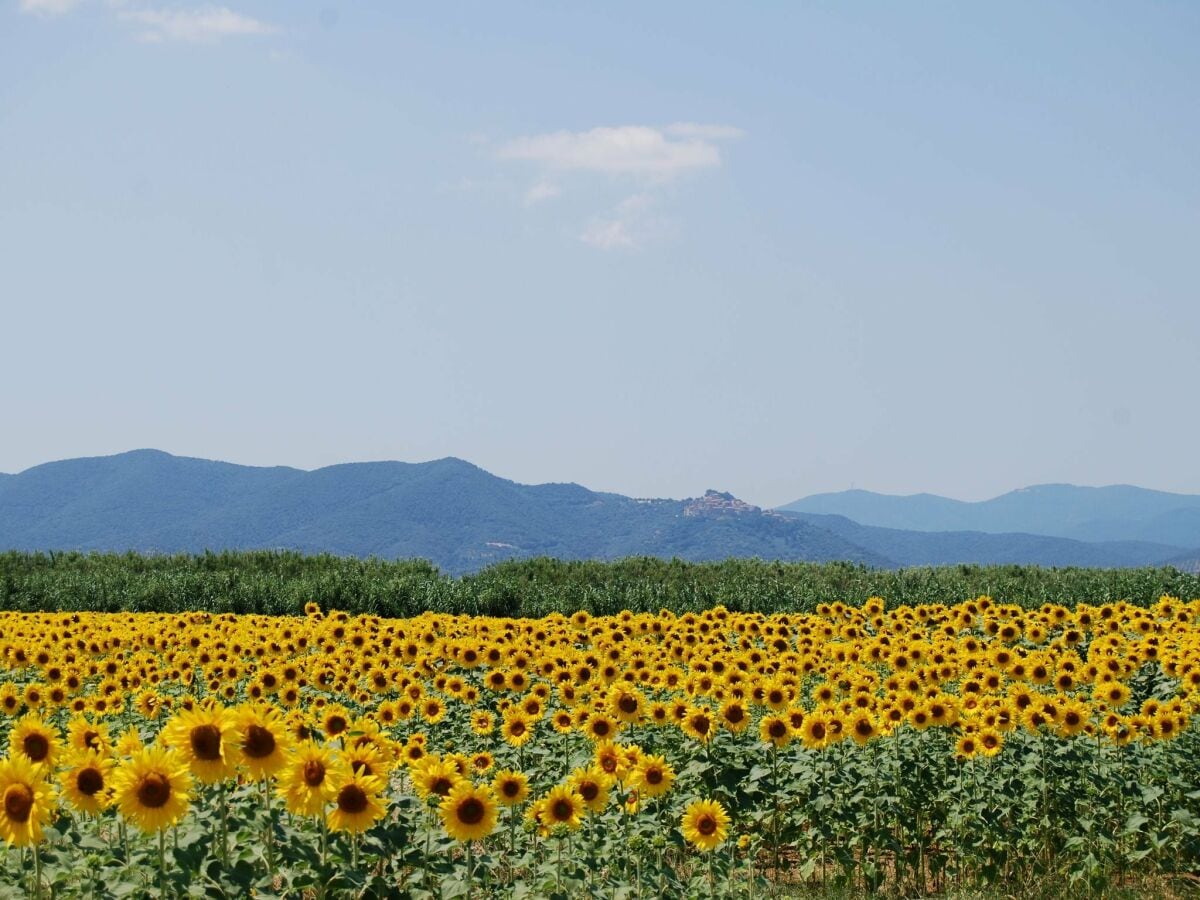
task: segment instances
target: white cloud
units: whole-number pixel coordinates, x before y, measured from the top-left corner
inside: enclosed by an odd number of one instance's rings
[[[532,205],[559,196],[561,192],[560,188],[556,184],[546,181],[539,181],[526,191],[524,198],[525,205]]]
[[[124,20],[144,27],[138,34],[139,39],[150,42],[158,42],[171,40],[197,43],[212,42],[225,37],[272,34],[277,31],[275,27],[254,18],[237,13],[226,7],[210,7],[194,9],[150,9],[121,11],[119,15]]]
[[[19,5],[20,12],[49,16],[66,14],[78,4],[79,0],[20,0]]]
[[[659,127],[638,125],[599,127],[584,131],[562,131],[519,137],[498,146],[494,151],[498,159],[538,164],[541,177],[524,193],[524,205],[528,207],[559,195],[566,188],[588,190],[588,181],[604,175],[609,190],[615,181],[635,181],[641,192],[626,197],[609,210],[586,221],[578,233],[579,241],[601,250],[635,249],[675,233],[677,223],[655,210],[666,186],[687,174],[720,166],[722,159],[719,142],[743,137],[741,129],[728,125],[678,122]]]
[[[597,220],[590,224],[580,235],[580,240],[596,248],[606,250],[621,248],[631,248],[635,246],[635,241],[629,232],[627,224],[618,218],[611,220]]]
[[[517,138],[501,146],[498,151],[499,158],[537,162],[553,169],[629,175],[665,180],[688,171],[720,165],[721,157],[715,139],[731,137],[738,130],[723,126],[702,126],[685,124],[660,128],[632,125],[612,127],[600,127],[580,132],[563,131]]]
[[[635,249],[654,239],[669,236],[673,223],[654,214],[655,199],[651,194],[643,192],[625,198],[607,215],[593,219],[579,235],[580,241],[601,250]]]

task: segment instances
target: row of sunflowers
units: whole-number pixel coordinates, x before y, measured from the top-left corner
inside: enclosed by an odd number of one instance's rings
[[[305,617],[0,612],[0,741],[0,833],[9,848],[0,864],[0,887],[34,896],[587,896],[746,895],[801,886],[923,894],[1049,875],[1096,888],[1132,873],[1188,873],[1200,866],[1200,744],[1194,721],[1200,702],[1200,601],[1019,609],[981,597],[953,606],[825,605],[812,615],[749,615],[719,608],[698,614],[557,615],[527,620],[429,614],[400,621],[307,609]]]

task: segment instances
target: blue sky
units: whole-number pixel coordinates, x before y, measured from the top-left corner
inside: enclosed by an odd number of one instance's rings
[[[517,481],[572,481],[640,496],[690,496],[715,487],[767,506],[846,486],[977,499],[1036,482],[1125,483],[1200,493],[1196,401],[1200,266],[1200,7],[1192,3],[1105,4],[450,4],[251,2],[207,6],[154,0],[0,0],[0,376],[5,383],[0,472],[55,459],[151,446],[181,454],[307,468],[348,460],[462,457]]]

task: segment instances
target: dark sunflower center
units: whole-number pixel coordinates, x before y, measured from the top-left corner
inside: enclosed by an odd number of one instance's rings
[[[787,733],[787,726],[783,721],[775,720],[768,725],[768,734],[773,739],[782,739]]]
[[[696,732],[702,735],[706,734],[708,732],[710,725],[709,719],[705,716],[695,716],[691,721],[691,725]]]
[[[783,700],[783,696],[781,692],[777,691],[771,691],[768,695],[768,699],[771,704],[780,704]]]
[[[361,813],[367,809],[368,803],[368,798],[365,792],[358,786],[354,784],[348,784],[341,789],[337,797],[337,805],[342,812],[353,815]]]
[[[443,776],[439,776],[433,783],[431,787],[431,793],[441,796],[447,796],[453,786],[451,780]]]
[[[735,724],[741,722],[744,718],[745,714],[740,706],[735,706],[726,711],[726,719],[730,722]]]
[[[593,782],[585,782],[579,786],[579,791],[581,795],[586,801],[591,802],[597,798],[600,790],[599,785]]]
[[[467,825],[475,825],[482,821],[486,811],[483,803],[475,797],[471,797],[460,803],[457,809],[457,816],[459,821]]]
[[[11,821],[23,824],[30,818],[34,799],[33,793],[28,786],[19,783],[10,785],[5,791],[3,799],[6,816]]]
[[[525,724],[518,720],[511,723],[510,730],[511,734],[518,737],[524,734],[526,730]]]
[[[213,724],[204,724],[192,728],[189,736],[192,750],[196,758],[203,761],[212,761],[219,760],[221,756],[221,731]]]
[[[704,836],[711,836],[717,829],[717,823],[711,816],[705,815],[699,819],[697,826],[697,831]]]
[[[354,772],[367,776],[371,775],[372,773],[369,763],[364,760],[354,760],[352,763],[352,768]]]
[[[76,777],[76,786],[79,792],[89,797],[93,796],[101,790],[104,786],[104,781],[102,773],[97,769],[93,767],[89,767],[81,770]]]
[[[819,740],[824,738],[826,734],[826,727],[821,723],[817,722],[812,724],[810,731],[812,737]]]
[[[602,737],[608,734],[610,730],[609,723],[602,719],[600,719],[593,722],[592,727],[593,733],[598,736]]]
[[[252,724],[247,728],[242,746],[243,752],[248,756],[255,759],[260,759],[270,756],[276,748],[276,740],[273,734],[266,728],[257,724]]]
[[[645,773],[645,779],[648,784],[655,785],[661,784],[664,779],[664,774],[662,770],[657,768],[650,768]]]
[[[873,731],[873,726],[868,720],[859,720],[856,724],[856,732],[861,736],[870,736]]]
[[[551,815],[554,820],[560,822],[566,822],[572,817],[574,810],[573,805],[567,800],[559,799],[551,807]]]
[[[325,767],[321,761],[313,759],[308,761],[304,764],[302,775],[305,784],[312,788],[320,786],[324,781],[326,773]]]
[[[511,781],[506,781],[501,784],[501,793],[505,796],[511,798],[517,796],[520,791],[520,785],[515,781],[509,780]]]
[[[39,733],[32,733],[25,736],[22,743],[22,747],[25,754],[28,758],[34,762],[41,762],[49,755],[50,745],[48,739],[43,735]]]
[[[83,741],[85,746],[90,749],[98,749],[100,745],[100,734],[93,730],[86,730],[83,735]]]
[[[332,715],[327,722],[327,731],[331,736],[340,734],[347,728],[347,722],[341,715]]]
[[[152,772],[143,776],[136,789],[136,794],[139,804],[144,807],[155,809],[164,806],[170,798],[171,788],[169,780],[161,774]]]
[[[620,698],[618,705],[621,711],[627,714],[631,714],[637,711],[638,705],[636,698],[626,695]]]

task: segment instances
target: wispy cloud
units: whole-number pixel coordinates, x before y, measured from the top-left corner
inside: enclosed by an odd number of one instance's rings
[[[19,5],[20,12],[46,16],[52,16],[65,14],[78,5],[79,0],[20,0]]]
[[[732,137],[736,131],[725,126],[678,125],[665,128],[628,125],[613,127],[600,127],[580,132],[563,131],[516,138],[502,145],[498,151],[499,158],[535,162],[553,169],[631,175],[659,179],[668,179],[689,171],[717,166],[721,161],[720,151],[714,139]]]
[[[135,37],[146,42],[177,41],[195,43],[211,43],[229,37],[275,34],[279,29],[274,25],[235,11],[225,6],[165,7],[148,6],[133,0],[107,0],[104,6],[120,20],[136,27]],[[80,5],[81,0],[19,0],[20,12],[48,17],[65,15]]]
[[[126,9],[118,13],[121,19],[142,27],[137,35],[139,39],[150,42],[179,41],[195,43],[213,42],[228,37],[272,34],[278,30],[275,26],[236,12],[226,7],[209,6],[195,9]]]
[[[743,137],[742,130],[731,125],[678,122],[663,126],[632,125],[599,127],[584,131],[559,131],[518,137],[501,144],[494,151],[498,159],[532,164],[540,168],[540,177],[523,195],[524,206],[532,206],[563,193],[565,180],[574,186],[587,177],[604,176],[604,183],[632,181],[639,190],[586,222],[578,235],[581,241],[600,250],[634,249],[674,231],[674,222],[655,211],[664,188],[690,174],[722,165],[721,142]]]
[[[626,197],[609,212],[590,221],[579,235],[579,239],[586,244],[602,250],[637,249],[654,240],[669,236],[674,228],[672,222],[656,213],[657,200],[651,193],[643,192]]]
[[[555,198],[560,195],[561,189],[554,183],[547,181],[540,181],[536,183],[525,192],[524,199],[525,205],[531,205]]]

